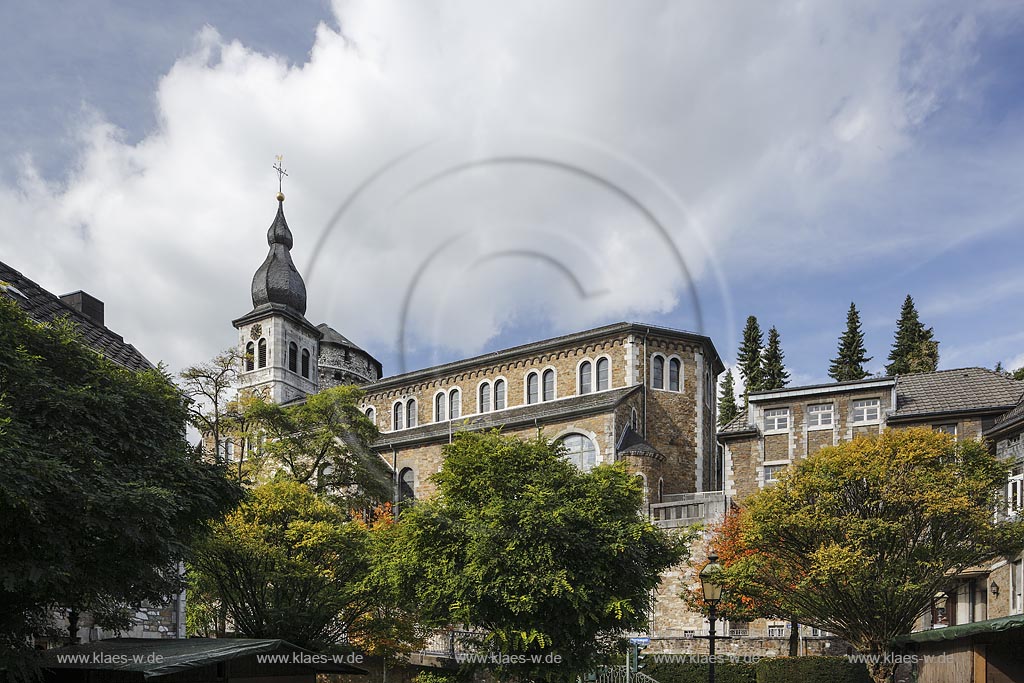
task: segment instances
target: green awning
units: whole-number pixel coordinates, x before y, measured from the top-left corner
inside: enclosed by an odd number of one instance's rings
[[[1007,617],[987,620],[918,632],[897,637],[893,642],[897,645],[903,645],[919,643],[950,641],[972,636],[1020,629],[1024,629],[1024,615],[1014,615]]]

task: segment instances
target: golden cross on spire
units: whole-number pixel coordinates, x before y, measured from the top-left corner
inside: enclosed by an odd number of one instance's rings
[[[275,171],[277,171],[279,178],[279,190],[278,197],[279,201],[283,201],[283,177],[288,176],[288,174],[283,167],[283,155],[276,155],[276,163],[273,167]]]

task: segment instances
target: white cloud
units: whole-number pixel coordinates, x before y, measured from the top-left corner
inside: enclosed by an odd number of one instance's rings
[[[394,351],[402,302],[425,258],[450,239],[412,293],[409,348],[475,352],[511,321],[533,319],[557,332],[615,319],[649,316],[688,304],[689,292],[672,251],[640,207],[649,208],[675,241],[708,307],[728,304],[714,279],[714,253],[735,265],[769,264],[820,271],[874,256],[894,243],[933,244],[949,224],[916,235],[893,234],[886,225],[868,225],[855,234],[829,220],[856,193],[871,193],[884,183],[892,163],[914,150],[916,126],[966,87],[958,80],[972,60],[977,20],[952,4],[809,5],[798,1],[730,6],[714,2],[649,5],[580,3],[547,4],[353,2],[336,4],[341,33],[321,24],[307,63],[295,66],[223,39],[209,26],[161,80],[155,97],[160,127],[135,145],[124,142],[99,112],[82,117],[80,162],[65,184],[48,184],[25,159],[17,187],[0,187],[4,260],[53,290],[86,289],[107,302],[109,323],[148,355],[178,367],[207,357],[234,340],[229,321],[249,310],[248,280],[265,255],[264,233],[275,211],[270,163],[281,152],[288,168],[286,211],[297,242],[292,256],[307,274],[316,237],[345,197],[387,163],[420,148],[370,184],[336,226],[308,279],[311,321],[326,321],[380,355]],[[454,172],[462,163],[503,158]]]

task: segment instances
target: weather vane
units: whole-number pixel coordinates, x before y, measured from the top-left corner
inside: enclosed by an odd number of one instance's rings
[[[277,171],[279,178],[279,198],[283,200],[283,177],[288,176],[288,174],[283,167],[283,155],[276,155],[276,163],[273,167],[275,171]]]

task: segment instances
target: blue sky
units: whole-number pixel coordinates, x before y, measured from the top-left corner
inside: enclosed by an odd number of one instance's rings
[[[910,292],[940,341],[941,367],[1024,365],[1024,6],[1011,2],[858,3],[856,7],[810,7],[800,2],[726,7],[714,2],[596,5],[589,3],[190,2],[129,4],[91,1],[3,6],[0,132],[0,258],[53,291],[85,289],[107,302],[109,324],[151,357],[179,367],[210,356],[235,340],[230,320],[248,311],[248,281],[265,254],[264,233],[274,214],[274,154],[285,154],[287,213],[296,239],[295,260],[308,279],[310,320],[326,321],[380,357],[387,371],[416,367],[618,320],[639,320],[709,333],[730,364],[746,314],[779,328],[794,382],[823,381],[851,300],[861,309],[874,371],[883,365],[902,300]],[[312,247],[341,205],[348,206],[317,252]],[[411,304],[402,341],[402,302]]]

